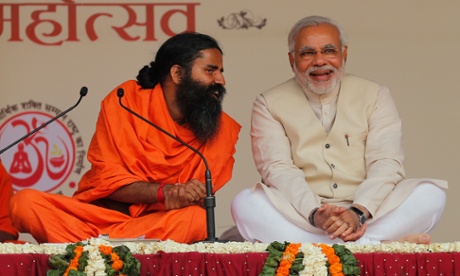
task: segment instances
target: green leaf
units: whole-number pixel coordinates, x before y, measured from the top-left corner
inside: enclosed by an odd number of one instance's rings
[[[120,259],[124,259],[124,258],[127,254],[131,254],[129,249],[128,247],[124,245],[120,245],[113,248],[112,251],[118,255]]]
[[[89,252],[87,251],[83,251],[81,257],[80,255],[78,269],[80,271],[84,271],[87,265],[88,265],[89,257]]]
[[[64,271],[56,270],[48,270],[46,276],[62,276],[64,273]]]
[[[286,245],[282,243],[276,241],[272,242],[268,247],[267,250],[271,252],[270,248],[271,249],[272,249],[276,251],[280,251],[284,252]]]
[[[358,261],[355,257],[350,250],[343,245],[334,244],[333,246],[332,246],[335,251],[335,253],[340,259],[340,261],[342,265],[342,270],[345,275],[350,276],[360,275],[360,269],[358,266]]]
[[[86,276],[86,273],[72,269],[73,270],[70,270],[68,275],[71,276]]]
[[[59,255],[53,254],[49,257],[48,261],[51,267],[58,270],[63,271],[65,271],[69,265],[69,262],[66,260],[65,259],[63,255]]]
[[[277,268],[270,267],[266,266],[264,266],[261,272],[262,273],[258,275],[261,276],[271,276],[275,275],[276,271]]]
[[[75,254],[74,249],[75,251],[76,245],[74,244],[71,244],[67,245],[65,249],[66,253],[65,254],[66,258],[68,258],[70,260],[74,258]]]
[[[278,267],[279,263],[279,258],[275,258],[269,257],[266,260],[265,265],[270,267],[274,267],[274,268]]]
[[[297,273],[301,271],[305,268],[305,265],[302,264],[302,262],[298,263],[293,263],[290,269],[291,274],[293,272],[297,272]]]

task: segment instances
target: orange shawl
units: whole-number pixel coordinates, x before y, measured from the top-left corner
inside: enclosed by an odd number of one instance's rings
[[[137,181],[175,183],[183,183],[195,177],[204,183],[205,166],[200,157],[195,153],[175,140],[123,109],[119,104],[119,100],[116,87],[101,103],[101,108],[94,135],[88,150],[88,159],[92,165],[90,170],[82,177],[74,197],[85,202],[90,202],[107,196],[121,187]],[[134,81],[128,81],[119,86],[124,89],[123,104],[134,111],[200,151],[207,159],[212,175],[212,181],[215,192],[231,179],[236,144],[241,126],[226,114],[222,112],[220,132],[212,142],[202,145],[197,141],[191,131],[175,123],[170,116],[164,97],[161,86],[157,85],[154,89],[143,89]],[[164,210],[163,204],[135,204],[130,206],[130,212],[133,217],[137,217],[149,210]]]
[[[10,199],[13,194],[12,184],[9,176],[1,161],[0,162],[0,231],[8,233],[18,237],[18,232],[12,225],[11,220],[9,216],[9,203]]]

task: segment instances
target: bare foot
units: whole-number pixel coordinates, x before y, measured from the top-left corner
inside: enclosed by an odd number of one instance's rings
[[[399,239],[398,241],[401,242],[405,242],[421,244],[429,244],[431,243],[431,239],[429,235],[427,234],[410,234]]]

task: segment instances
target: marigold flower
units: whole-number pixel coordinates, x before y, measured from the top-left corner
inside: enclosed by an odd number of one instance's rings
[[[288,276],[290,273],[290,269],[292,265],[292,264],[295,260],[295,258],[301,245],[302,244],[294,244],[292,243],[287,246],[286,247],[280,260],[280,264],[278,268],[277,269],[275,276]]]
[[[319,244],[318,246],[320,247],[328,260],[329,264],[329,273],[333,276],[344,276],[343,272],[343,268],[341,262],[340,257],[335,254],[335,252],[334,248],[324,244]]]
[[[67,276],[69,274],[70,270],[78,270],[79,262],[79,260],[81,256],[83,251],[83,247],[81,246],[76,246],[76,248],[74,250],[75,255],[73,259],[71,260],[69,265],[63,275],[63,276]]]
[[[112,247],[110,246],[106,246],[102,244],[100,246],[99,244],[99,249],[102,254],[107,255],[111,254],[112,252]]]
[[[118,259],[119,260],[114,261],[111,266],[115,271],[120,271],[123,267],[123,261],[122,261]]]
[[[339,261],[338,263],[332,264],[329,269],[331,274],[334,275],[344,275],[342,271],[343,269],[342,265]]]

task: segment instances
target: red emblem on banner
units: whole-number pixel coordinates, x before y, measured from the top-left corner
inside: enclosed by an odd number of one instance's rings
[[[58,120],[47,126],[2,154],[2,162],[9,173],[15,190],[20,190],[26,188],[31,188],[47,192],[55,190],[61,186],[71,173],[75,163],[76,157],[76,150],[75,143],[70,132],[67,128],[61,121]],[[0,148],[4,147],[18,139],[52,118],[51,115],[38,111],[30,111],[17,114],[4,122],[0,127]]]

